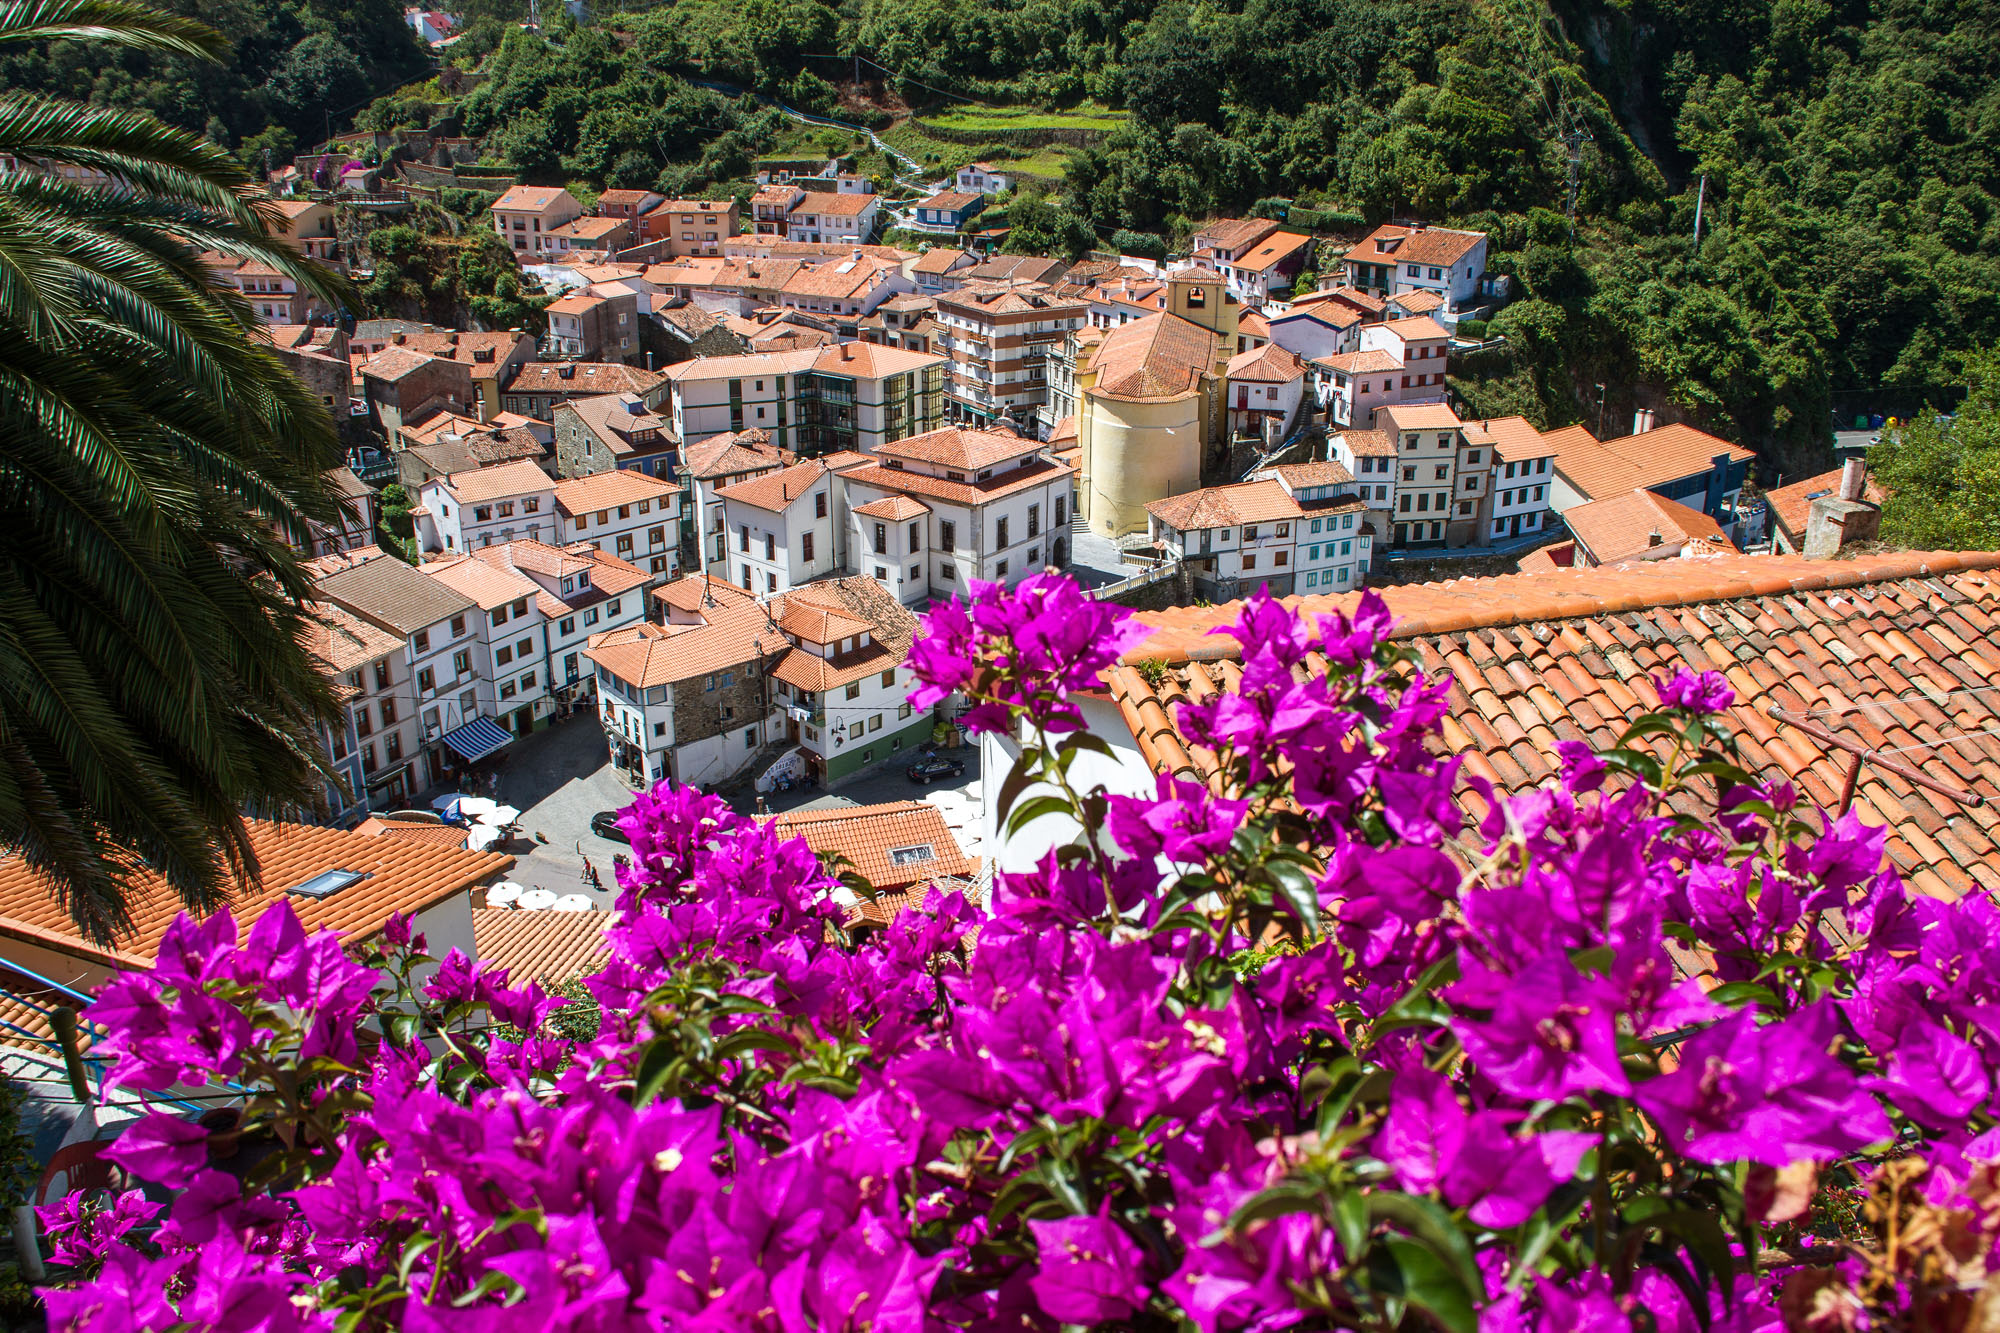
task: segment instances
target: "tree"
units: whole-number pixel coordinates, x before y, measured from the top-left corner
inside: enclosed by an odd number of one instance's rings
[[[2000,351],[1988,349],[1968,359],[1965,372],[1967,396],[1951,420],[1929,412],[1899,429],[1869,451],[1869,462],[1878,483],[1889,493],[1883,511],[1883,537],[1910,546],[1933,550],[2000,549]]]
[[[1003,249],[1009,254],[1061,255],[1074,261],[1094,246],[1095,235],[1088,219],[1068,211],[1043,194],[1022,194],[1015,198],[1007,210],[1007,224],[1010,230]]]
[[[330,34],[316,32],[297,43],[287,54],[267,85],[273,108],[289,127],[315,141],[324,130],[322,110],[345,109],[368,94],[368,81],[359,60],[346,44]]]
[[[23,162],[103,170],[122,182],[118,190],[84,189],[54,173],[12,173],[0,194],[0,438],[0,843],[53,877],[81,931],[107,941],[129,920],[121,890],[135,862],[160,873],[191,907],[213,908],[238,877],[257,873],[241,812],[316,806],[328,777],[318,736],[338,712],[330,688],[305,646],[307,583],[287,542],[340,512],[322,474],[340,461],[334,421],[273,353],[253,340],[250,307],[212,281],[203,251],[268,264],[331,307],[345,296],[337,280],[278,240],[245,172],[222,149],[143,114],[16,94],[0,97],[0,151]],[[0,44],[91,42],[210,60],[222,46],[206,26],[123,0],[16,0],[0,6]]]

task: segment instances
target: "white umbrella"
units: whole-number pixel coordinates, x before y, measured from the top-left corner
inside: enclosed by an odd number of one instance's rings
[[[461,793],[454,792],[435,798],[431,804],[431,808],[436,811],[445,812],[458,803],[469,799]]]
[[[466,843],[470,850],[482,851],[503,838],[503,830],[498,827],[482,824],[473,825],[467,832]]]
[[[458,809],[462,815],[476,818],[489,813],[498,808],[498,802],[485,797],[468,796],[459,798]]]
[[[521,811],[517,808],[507,805],[498,805],[493,809],[478,815],[478,822],[498,828],[513,824],[521,818]]]
[[[558,895],[546,888],[537,887],[528,889],[522,893],[517,901],[517,905],[524,910],[541,910],[553,906],[558,900]]]
[[[551,905],[552,910],[560,912],[581,912],[594,911],[596,907],[595,901],[588,895],[583,893],[574,893],[559,897]]]
[[[486,897],[488,907],[499,907],[512,905],[517,903],[524,890],[520,884],[509,881],[503,881],[489,888]]]

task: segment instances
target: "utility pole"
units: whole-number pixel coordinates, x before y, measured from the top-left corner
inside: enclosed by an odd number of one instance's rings
[[[1566,125],[1562,137],[1567,150],[1566,215],[1570,236],[1574,240],[1576,212],[1580,186],[1580,175],[1583,162],[1582,147],[1584,143],[1593,141],[1593,137],[1569,112],[1565,103]]]
[[[1698,254],[1702,217],[1705,200],[1705,188],[1706,178],[1704,172],[1700,178],[1698,190],[1697,206],[1694,219],[1693,236],[1694,248]]]

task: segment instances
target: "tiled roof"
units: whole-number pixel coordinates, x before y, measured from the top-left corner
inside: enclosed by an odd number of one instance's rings
[[[1648,676],[1682,667],[1723,671],[1738,695],[1724,720],[1739,739],[1747,768],[1768,779],[1790,780],[1808,801],[1836,808],[1852,757],[1768,716],[1768,705],[1815,714],[1823,725],[1872,748],[1923,747],[1903,754],[1939,780],[1983,796],[1977,807],[1924,791],[1877,766],[1862,764],[1853,809],[1865,822],[1890,828],[1889,858],[1918,891],[1952,898],[1970,891],[2000,892],[2000,739],[1988,734],[2000,721],[2000,554],[1897,552],[1818,562],[1795,556],[1723,556],[1385,588],[1380,592],[1399,619],[1393,636],[1418,648],[1425,669],[1449,672],[1453,681],[1443,748],[1467,758],[1466,772],[1516,792],[1552,777],[1560,739],[1612,745],[1632,717],[1656,704]],[[1234,641],[1204,631],[1235,619],[1235,605],[1140,614],[1156,632],[1124,661],[1208,659],[1178,671],[1156,692],[1129,665],[1112,670],[1110,685],[1148,760],[1158,767],[1203,776],[1214,760],[1175,731],[1172,703],[1216,689]],[[1357,596],[1286,598],[1309,615],[1354,607]]]
[[[682,489],[679,485],[647,474],[636,469],[616,469],[581,477],[560,481],[555,484],[555,502],[559,511],[572,515],[645,500],[665,501]]]
[[[492,211],[541,212],[567,197],[573,205],[577,201],[562,187],[540,187],[525,185],[514,185],[502,194],[490,207]]]
[[[1516,462],[1555,454],[1558,447],[1523,417],[1511,417],[1463,422],[1463,433],[1468,444],[1493,447],[1496,457],[1505,462]]]
[[[1371,456],[1393,456],[1397,453],[1395,441],[1385,432],[1373,430],[1349,430],[1339,431],[1337,438],[1341,439],[1356,457]]]
[[[972,281],[996,281],[1019,280],[1036,283],[1048,283],[1056,281],[1068,267],[1063,261],[1033,255],[998,255],[985,258],[967,276]]]
[[[906,373],[942,363],[946,359],[939,354],[858,341],[848,341],[819,349],[811,365],[820,374],[877,378]]]
[[[1007,469],[984,481],[958,482],[925,474],[873,465],[844,472],[848,480],[865,485],[967,505],[981,504],[1049,481],[1062,468],[1058,464],[1038,460],[1026,466]]]
[[[1269,319],[1261,310],[1246,310],[1238,318],[1238,331],[1239,335],[1268,339],[1270,335]]]
[[[1350,286],[1343,286],[1324,289],[1293,301],[1294,306],[1310,302],[1326,301],[1346,305],[1368,314],[1383,314],[1385,302],[1372,294]]]
[[[1275,344],[1267,344],[1238,354],[1228,362],[1228,379],[1233,382],[1287,383],[1304,377],[1305,363],[1293,352]]]
[[[705,480],[763,469],[774,469],[785,464],[789,458],[768,443],[768,433],[760,430],[719,435],[685,447],[683,472],[694,478]]]
[[[1765,497],[1774,529],[1781,530],[1796,544],[1802,542],[1809,518],[1812,500],[1822,495],[1838,495],[1842,476],[1842,469],[1835,469],[1768,492]],[[1864,499],[1880,505],[1886,497],[1886,493],[1875,481],[1871,473],[1864,488]]]
[[[864,256],[861,260],[844,259],[838,262],[803,266],[777,288],[788,296],[851,299],[867,295],[891,275],[899,274],[900,266],[897,262]]]
[[[433,358],[405,347],[392,346],[367,359],[359,369],[363,376],[390,382],[398,381],[431,363]]]
[[[520,599],[537,597],[539,590],[536,584],[511,570],[463,554],[430,561],[420,567],[420,573],[442,583],[470,599],[483,610],[490,610]]]
[[[819,606],[866,623],[872,627],[876,642],[889,648],[900,661],[906,656],[917,627],[916,617],[876,580],[862,576],[844,576],[818,580],[792,588],[779,600],[783,609],[792,610],[802,606]]]
[[[1161,312],[1110,331],[1091,358],[1090,369],[1098,373],[1092,392],[1117,399],[1136,400],[1180,397],[1197,391],[1204,376],[1214,370],[1215,338],[1209,330],[1171,313]]]
[[[804,199],[793,206],[793,211],[814,213],[824,217],[858,217],[872,208],[879,207],[881,201],[878,195],[857,193],[833,193],[814,191],[807,192]]]
[[[828,469],[822,462],[815,460],[796,464],[778,471],[724,487],[715,492],[718,497],[727,501],[735,501],[773,512],[782,512],[808,492],[828,474]]]
[[[1461,231],[1433,227],[1383,224],[1352,248],[1347,257],[1351,261],[1374,263],[1393,262],[1448,266],[1454,264],[1485,239],[1485,233]],[[1387,250],[1378,246],[1378,242],[1387,243]]]
[[[403,648],[405,640],[331,603],[320,602],[307,605],[311,617],[304,632],[305,645],[309,653],[330,672],[336,674],[347,672]]]
[[[464,848],[467,835],[466,828],[448,824],[385,819],[371,815],[356,826],[353,831],[371,836],[395,838],[436,846]]]
[[[1313,363],[1330,371],[1354,375],[1398,372],[1404,367],[1400,357],[1388,352],[1372,349],[1351,352],[1312,358]]]
[[[640,446],[627,435],[648,431],[657,432],[656,440],[643,445],[648,450],[672,447],[678,439],[668,421],[645,407],[637,395],[626,393],[608,393],[566,400],[555,407],[554,413],[570,413],[616,456],[634,454]],[[635,413],[630,408],[637,404],[641,410]]]
[[[1076,442],[1079,437],[1079,429],[1076,416],[1073,412],[1059,420],[1052,429],[1047,443],[1053,446],[1062,441]]]
[[[803,648],[793,648],[773,668],[770,675],[795,689],[809,693],[820,693],[875,676],[893,669],[904,659],[883,645],[872,642],[864,646],[828,657],[822,657]]]
[[[918,518],[930,512],[927,506],[909,497],[901,495],[893,495],[854,507],[853,512],[858,515],[890,521],[905,521]]]
[[[982,430],[958,427],[946,427],[881,445],[877,450],[878,455],[899,457],[970,470],[982,469],[1003,461],[1034,452],[1041,447],[1037,441],[1004,430]]]
[[[700,609],[703,624],[639,624],[591,636],[585,656],[631,686],[643,689],[690,679],[739,666],[779,652],[796,652],[753,599],[746,602],[724,602],[719,599],[717,607]]]
[[[1324,461],[1278,465],[1265,470],[1282,479],[1294,490],[1324,486],[1352,484],[1354,477],[1350,470],[1336,459]]]
[[[474,379],[488,379],[497,377],[520,345],[523,335],[511,332],[441,331],[399,336],[399,346],[444,359],[456,360],[468,364]],[[476,360],[476,353],[490,353],[490,360]]]
[[[531,911],[483,907],[472,912],[474,951],[478,959],[506,969],[510,984],[523,986],[533,979],[553,984],[570,981],[602,970],[609,956],[605,932],[618,918],[616,913]]]
[[[544,616],[556,619],[647,583],[650,576],[634,564],[598,549],[589,542],[577,542],[560,548],[537,541],[519,540],[478,549],[475,558],[498,569],[514,571],[521,574],[541,574],[555,584],[555,590],[540,586],[536,587],[536,604]],[[587,570],[590,574],[590,586],[565,595],[560,592],[562,577]]]
[[[1247,219],[1218,219],[1207,224],[1194,234],[1196,244],[1207,243],[1218,248],[1230,250],[1262,240],[1278,230],[1279,223],[1268,219],[1251,218]]]
[[[324,577],[315,585],[317,598],[333,602],[406,635],[474,609],[474,603],[451,588],[424,575],[400,559],[386,556],[360,563]]]
[[[598,197],[599,205],[610,204],[618,206],[636,206],[644,202],[648,197],[652,197],[649,191],[630,189],[608,189],[600,193]]]
[[[1710,472],[1716,455],[1726,455],[1733,463],[1753,459],[1754,453],[1682,423],[1674,423],[1634,436],[1597,442],[1581,426],[1548,433],[1547,438],[1557,446],[1554,467],[1586,497],[1593,499],[1618,494],[1636,487],[1650,489],[1688,477]]]
[[[978,861],[963,853],[938,807],[922,801],[901,801],[875,805],[783,813],[772,818],[780,835],[803,838],[816,854],[826,857],[841,855],[859,875],[877,889],[893,890],[928,884],[940,879],[969,877],[977,873]],[[930,849],[930,854],[897,865],[891,849]]]
[[[1414,314],[1425,314],[1443,307],[1446,303],[1444,297],[1435,291],[1419,289],[1396,294],[1389,297],[1385,303]]]
[[[615,363],[575,362],[531,362],[521,365],[505,391],[516,394],[588,395],[629,392],[645,394],[658,387],[666,379],[663,375],[638,367]]]
[[[1581,547],[1599,564],[1608,564],[1665,550],[1678,551],[1694,541],[1731,551],[1734,547],[1715,520],[1700,511],[1641,489],[1619,496],[1613,496],[1571,507],[1562,517]]]
[[[872,627],[868,622],[837,608],[810,601],[788,598],[781,599],[783,605],[774,609],[778,615],[779,627],[788,634],[822,646],[837,644],[841,640],[872,632]]]
[[[1312,237],[1304,235],[1280,231],[1268,236],[1234,262],[1237,267],[1265,273],[1312,244]]]
[[[1390,422],[1390,430],[1447,430],[1459,428],[1463,423],[1451,408],[1443,404],[1392,404],[1377,409],[1377,415]]]
[[[954,212],[973,204],[982,202],[986,196],[980,193],[945,190],[937,193],[918,202],[914,207],[921,209],[941,210]]]
[[[291,894],[290,903],[308,932],[329,928],[353,939],[371,935],[394,913],[420,911],[507,871],[515,858],[331,828],[246,819],[249,844],[258,866],[258,883],[238,885],[228,904],[242,932],[292,888],[332,869],[360,872],[366,877],[321,899]],[[10,938],[117,965],[150,966],[164,932],[183,908],[178,897],[164,879],[142,867],[131,873],[126,901],[133,925],[112,951],[88,944],[77,936],[55,885],[14,854],[0,855],[0,938]]]
[[[1266,479],[1198,490],[1152,502],[1145,506],[1148,512],[1165,524],[1182,531],[1194,531],[1299,517],[1303,510],[1277,479]]]
[[[929,251],[918,258],[911,271],[915,273],[932,274],[945,274],[974,263],[976,257],[968,252],[960,251],[947,246],[940,246]]]
[[[1412,342],[1448,339],[1450,335],[1441,325],[1427,316],[1414,316],[1387,322],[1379,326],[1406,342]]]
[[[547,313],[570,315],[580,315],[586,313],[604,303],[605,298],[586,293],[566,296],[545,308]]]
[[[949,306],[975,319],[981,316],[1046,312],[1056,316],[1079,313],[1088,308],[1081,301],[1057,299],[1030,284],[1019,282],[970,282],[955,291],[940,294],[937,300],[941,308]]]
[[[564,235],[579,239],[594,240],[603,238],[629,227],[625,219],[612,217],[595,217],[586,215],[572,220],[550,231],[554,235]]]
[[[553,489],[555,482],[533,461],[525,459],[453,474],[442,479],[443,484],[461,504],[480,504],[503,498],[516,497]]]

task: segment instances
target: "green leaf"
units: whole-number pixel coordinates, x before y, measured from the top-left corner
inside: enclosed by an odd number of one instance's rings
[[[1469,1243],[1459,1227],[1440,1205],[1429,1199],[1407,1194],[1378,1192],[1368,1196],[1369,1214],[1373,1220],[1392,1222],[1403,1227],[1430,1247],[1455,1273],[1468,1292],[1483,1291],[1483,1283]]]
[[[1076,813],[1065,798],[1057,795],[1044,795],[1030,799],[1018,807],[1008,818],[1006,826],[1009,836],[1017,835],[1035,820],[1047,815],[1053,815],[1074,820]]]
[[[1000,788],[997,798],[997,814],[1004,819],[1018,798],[1036,779],[1038,767],[1030,763],[1030,754],[1039,755],[1040,751],[1032,748],[1023,752],[1014,762]]]
[[[1468,1287],[1451,1262],[1427,1244],[1403,1236],[1389,1235],[1380,1242],[1393,1258],[1400,1281],[1400,1294],[1409,1304],[1422,1308],[1452,1333],[1476,1333],[1478,1325],[1475,1302],[1479,1287]]]
[[[1320,914],[1317,890],[1314,880],[1304,869],[1290,860],[1273,858],[1264,865],[1265,872],[1276,884],[1284,901],[1291,907],[1306,931],[1310,933],[1319,930]]]

